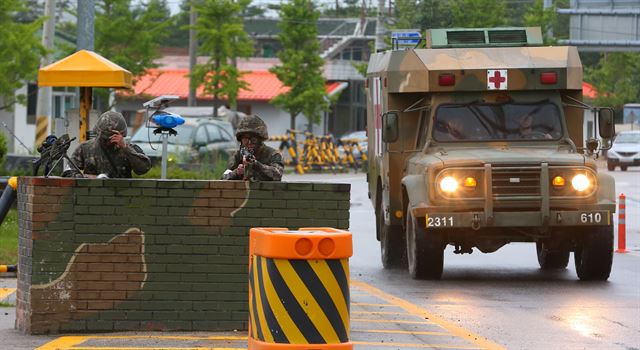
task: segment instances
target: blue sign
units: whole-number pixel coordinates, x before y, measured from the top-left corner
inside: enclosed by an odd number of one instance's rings
[[[396,31],[392,32],[392,37],[398,46],[409,46],[413,47],[420,43],[421,35],[419,31],[408,30],[406,31]]]

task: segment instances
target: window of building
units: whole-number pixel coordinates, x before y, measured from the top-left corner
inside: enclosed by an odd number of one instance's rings
[[[352,60],[359,61],[363,60],[362,59],[362,49],[360,48],[352,48]]]
[[[263,57],[269,58],[274,57],[275,57],[275,54],[273,46],[269,44],[265,44],[263,47]]]

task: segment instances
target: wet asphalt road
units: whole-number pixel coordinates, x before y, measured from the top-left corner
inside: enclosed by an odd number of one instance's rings
[[[425,309],[453,323],[509,349],[640,349],[640,168],[632,168],[627,172],[613,172],[617,185],[617,194],[624,192],[627,197],[627,248],[630,254],[615,254],[612,274],[608,282],[581,282],[577,279],[572,256],[567,270],[551,272],[539,270],[534,244],[510,244],[491,254],[484,254],[476,250],[470,255],[454,255],[450,246],[445,254],[445,267],[442,281],[413,281],[404,269],[384,270],[380,262],[379,244],[376,240],[373,208],[367,196],[367,186],[364,174],[339,175],[339,177],[319,175],[313,179],[352,183],[351,230],[353,234],[354,255],[350,262],[352,278],[367,283]]]
[[[287,175],[284,181],[314,181],[352,183],[351,228],[353,235],[354,255],[350,262],[352,282],[352,340],[356,341],[356,349],[474,348],[543,349],[640,349],[640,168],[633,168],[628,172],[615,172],[618,193],[624,192],[627,197],[627,235],[629,254],[615,254],[612,274],[608,282],[586,283],[577,280],[572,259],[567,270],[549,272],[538,269],[534,244],[510,244],[491,254],[454,255],[450,246],[445,256],[445,271],[441,281],[413,281],[405,270],[383,270],[380,261],[379,244],[375,238],[374,213],[367,195],[367,186],[364,174],[312,175]],[[130,340],[86,340],[84,346],[129,346],[141,348],[151,347],[220,346],[205,337],[212,334],[183,334],[184,340],[164,340],[157,338]],[[14,308],[0,308],[0,349],[32,349],[57,338],[53,336],[24,336],[13,330]],[[127,336],[163,336],[163,334],[138,332]],[[0,287],[11,287],[12,281],[0,279]],[[235,347],[242,348],[246,342],[228,341]],[[241,334],[227,334],[238,339]],[[477,342],[478,338],[486,338],[486,342]],[[380,333],[387,328],[391,333]]]

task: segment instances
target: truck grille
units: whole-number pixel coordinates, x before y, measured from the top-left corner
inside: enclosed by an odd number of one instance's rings
[[[517,196],[538,196],[541,194],[540,185],[540,177],[541,169],[538,167],[513,167],[506,168],[494,167],[492,170],[492,192],[494,197]]]

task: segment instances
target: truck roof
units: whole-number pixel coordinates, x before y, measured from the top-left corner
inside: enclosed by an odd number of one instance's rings
[[[426,32],[426,49],[392,50],[372,55],[369,63],[367,75],[387,79],[382,85],[387,86],[389,93],[400,92],[463,91],[509,90],[582,90],[582,65],[576,48],[567,46],[542,46],[542,35],[539,27],[526,28],[465,28],[433,29]],[[441,81],[442,76],[446,77],[445,81]]]

